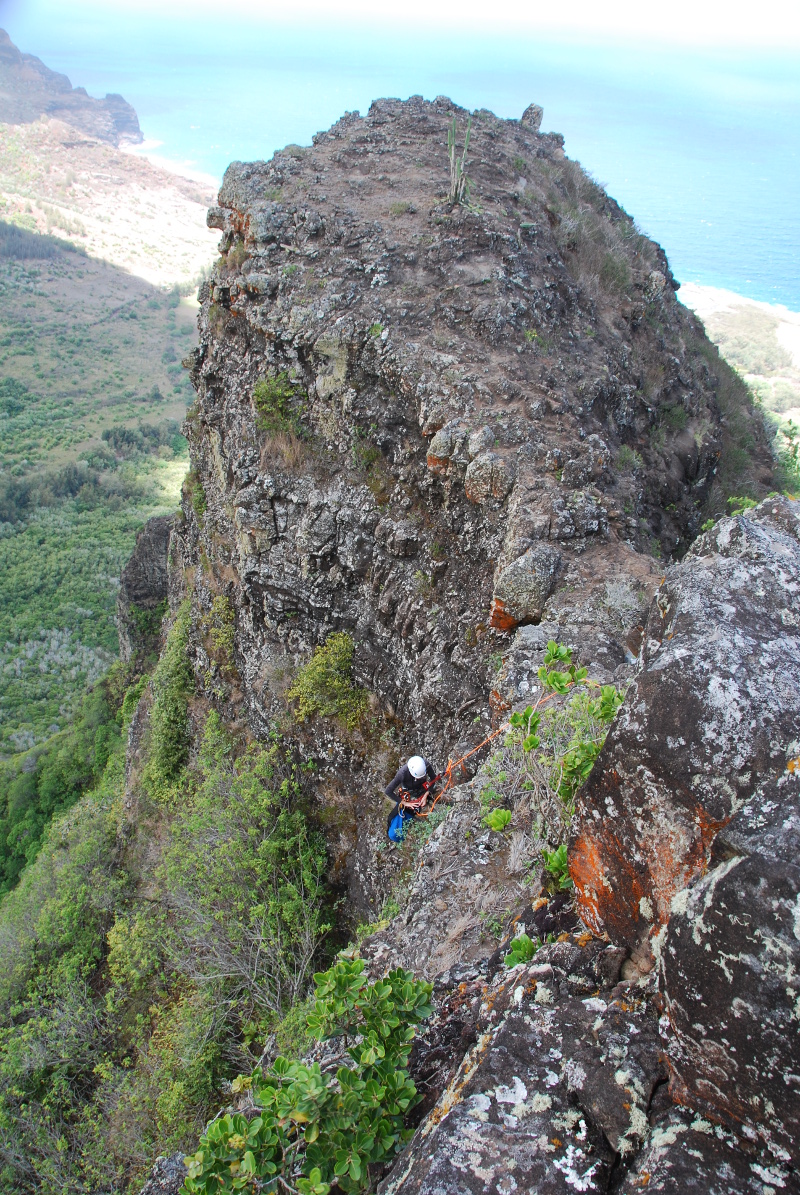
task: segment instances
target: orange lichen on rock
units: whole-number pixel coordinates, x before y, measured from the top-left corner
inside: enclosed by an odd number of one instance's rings
[[[491,607],[489,621],[489,625],[496,630],[505,631],[509,631],[515,628],[518,624],[518,620],[510,612],[501,598],[494,598]]]

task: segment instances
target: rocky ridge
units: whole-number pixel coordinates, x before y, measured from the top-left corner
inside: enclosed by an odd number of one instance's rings
[[[584,661],[600,661],[609,674],[635,655],[627,643],[663,567],[643,547],[668,556],[698,531],[727,434],[715,395],[729,376],[693,316],[674,299],[674,283],[662,251],[564,154],[560,137],[540,134],[537,110],[514,122],[474,112],[471,139],[472,207],[447,203],[447,128],[454,116],[462,135],[468,116],[448,100],[376,101],[365,118],[349,113],[307,149],[290,146],[267,163],[232,164],[208,221],[222,231],[220,264],[201,294],[201,345],[189,363],[198,397],[187,424],[203,507],[200,518],[187,495],[175,546],[200,608],[225,591],[236,609],[237,653],[250,726],[261,735],[284,705],[275,679],[289,672],[334,629],[354,638],[356,680],[372,692],[400,753],[413,746],[439,758],[477,741],[490,721],[496,655],[508,651],[512,629],[544,619],[568,633]],[[252,395],[259,380],[284,377],[292,384],[282,434],[267,434]],[[753,429],[753,466],[767,484],[770,456],[754,413],[743,412]],[[623,572],[633,586],[619,610],[608,596]],[[379,775],[354,778],[344,788],[371,790]],[[329,772],[333,786],[344,773],[341,752]]]
[[[199,397],[187,420],[193,467],[169,547],[170,607],[191,599],[191,651],[200,702],[259,738],[278,720],[317,770],[316,796],[336,879],[359,914],[376,913],[399,876],[397,858],[384,850],[384,815],[374,791],[410,748],[440,759],[462,755],[537,694],[537,671],[549,638],[568,643],[599,680],[633,683],[579,803],[570,854],[576,904],[543,894],[531,825],[520,821],[516,840],[482,824],[480,771],[450,791],[446,816],[420,849],[400,915],[360,944],[373,975],[399,962],[434,981],[438,1011],[421,1035],[411,1064],[424,1098],[418,1132],[381,1185],[382,1192],[710,1190],[724,1194],[797,1190],[796,1167],[794,859],[797,705],[791,683],[763,681],[779,664],[788,679],[797,658],[797,505],[776,498],[703,534],[681,563],[664,561],[698,535],[727,438],[717,396],[727,377],[693,317],[678,304],[665,256],[564,154],[560,138],[539,133],[540,109],[530,108],[519,122],[472,114],[472,207],[452,207],[446,197],[446,127],[468,117],[448,101],[378,101],[365,119],[350,113],[307,149],[289,147],[270,162],[230,167],[208,222],[222,231],[220,266],[201,296],[201,347],[188,362]],[[332,631],[346,631],[354,641],[354,679],[371,693],[370,723],[349,734],[322,719],[310,730],[286,720],[287,680]],[[529,963],[510,970],[487,923],[513,908],[512,931],[555,937]],[[235,680],[215,661],[202,627],[220,596],[229,601],[235,623]],[[755,414],[747,409],[756,484],[769,485],[770,460]]]
[[[20,52],[4,29],[0,31],[0,122],[14,125],[31,123],[43,117],[53,117],[63,122],[79,133],[116,146],[142,142],[143,138],[134,108],[119,94],[107,94],[103,100],[90,97],[83,87],[73,88],[66,76],[50,69],[36,56]]]

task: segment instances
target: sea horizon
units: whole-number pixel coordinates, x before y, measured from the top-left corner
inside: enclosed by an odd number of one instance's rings
[[[800,57],[796,51],[664,47],[649,43],[609,43],[526,33],[515,39],[455,32],[446,38],[397,32],[388,44],[384,29],[317,24],[313,29],[251,21],[218,28],[202,10],[192,23],[161,20],[156,39],[148,28],[108,12],[104,22],[79,27],[49,7],[47,23],[35,18],[48,6],[40,1],[32,6],[0,5],[0,19],[16,44],[94,95],[120,92],[136,109],[147,145],[138,151],[169,168],[217,185],[230,161],[265,159],[287,144],[305,144],[347,111],[366,112],[374,98],[445,95],[468,111],[487,107],[503,118],[518,117],[531,101],[544,107],[543,129],[564,134],[566,154],[580,162],[634,218],[641,229],[664,247],[676,278],[800,312]]]

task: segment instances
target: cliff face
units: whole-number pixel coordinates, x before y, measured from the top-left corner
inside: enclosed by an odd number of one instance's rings
[[[447,130],[454,116],[460,138],[468,117],[444,99],[376,102],[365,119],[348,115],[306,150],[290,146],[270,162],[230,167],[208,222],[222,231],[221,262],[202,295],[200,348],[189,362],[198,399],[187,420],[193,464],[169,547],[170,606],[190,598],[196,720],[213,704],[227,721],[263,738],[277,721],[296,750],[316,764],[316,813],[327,837],[333,878],[347,886],[351,912],[374,915],[393,892],[402,910],[359,945],[373,978],[399,964],[434,982],[436,1012],[417,1038],[410,1068],[423,1097],[414,1138],[390,1172],[373,1176],[384,1192],[714,1190],[727,1195],[795,1189],[798,1114],[794,1041],[797,869],[794,862],[798,704],[790,685],[769,686],[765,671],[797,664],[797,505],[776,498],[703,534],[681,563],[667,561],[699,532],[721,471],[743,466],[730,448],[734,422],[749,444],[749,485],[769,485],[770,457],[751,407],[730,408],[730,380],[692,316],[677,303],[665,256],[539,127],[541,111],[532,107],[519,122],[473,113],[467,175],[473,180],[469,207],[447,202]],[[539,672],[551,639],[569,645],[597,682],[633,682],[587,785],[571,792],[526,782],[522,744],[509,780],[513,735],[473,758],[413,851],[388,852],[378,787],[412,748],[443,762],[471,751],[514,710],[545,697]],[[322,715],[309,725],[286,713],[289,681],[333,631],[351,637],[354,681],[369,691],[369,717],[347,728]],[[574,797],[570,874],[554,899],[543,883],[540,848],[566,839]],[[510,966],[503,925],[539,941],[535,957]],[[492,801],[509,813],[507,834],[486,822]]]
[[[46,116],[56,118],[87,136],[118,146],[122,143],[140,143],[143,139],[135,111],[121,95],[111,93],[101,100],[89,96],[84,88],[73,88],[66,76],[50,69],[36,56],[20,52],[4,30],[0,30],[0,122],[10,124],[27,124]]]
[[[231,165],[208,223],[222,231],[220,264],[202,294],[201,345],[190,363],[198,400],[187,421],[195,477],[175,546],[201,612],[225,593],[236,610],[236,657],[249,724],[261,735],[284,705],[279,684],[332,630],[347,630],[355,641],[355,676],[371,693],[395,739],[371,774],[374,746],[335,759],[330,782],[349,768],[345,789],[362,793],[353,824],[369,824],[374,785],[399,751],[421,750],[439,758],[477,741],[509,697],[495,671],[516,627],[544,621],[610,675],[639,651],[634,632],[667,558],[698,531],[727,433],[715,395],[727,376],[693,316],[678,303],[664,253],[636,231],[631,219],[564,154],[559,136],[539,134],[540,111],[532,107],[520,121],[500,121],[487,111],[473,114],[466,172],[472,181],[471,207],[448,203],[447,131],[454,116],[460,141],[468,116],[446,100],[376,101],[366,118],[348,114],[308,149],[289,147],[270,162]],[[751,423],[755,469],[768,482],[769,456],[755,418],[744,408],[739,417]],[[622,577],[629,590],[621,605],[611,593]],[[198,640],[198,674],[209,672]]]

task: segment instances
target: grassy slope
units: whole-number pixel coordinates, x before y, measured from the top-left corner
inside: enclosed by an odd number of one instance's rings
[[[211,197],[201,185],[160,172],[145,161],[78,134],[58,120],[43,120],[24,126],[0,125],[0,218],[23,230],[14,237],[0,227],[0,757],[29,747],[68,722],[84,686],[107,669],[117,650],[114,610],[119,573],[132,548],[136,531],[150,515],[174,508],[185,463],[185,446],[173,435],[192,393],[179,361],[196,342],[194,304],[179,299],[212,256],[214,237],[205,227],[205,210]],[[160,429],[148,452],[102,438],[143,424]],[[74,243],[79,251],[57,250],[43,236],[49,232]]]
[[[132,548],[136,531],[151,514],[174,509],[185,464],[185,448],[178,439],[156,448],[156,454],[119,453],[101,439],[104,430],[181,420],[192,392],[179,362],[197,338],[193,306],[105,263],[69,251],[49,260],[0,259],[0,404],[6,413],[0,417],[0,482],[22,486],[73,464],[101,479],[99,490],[61,495],[53,504],[17,511],[6,503],[0,541],[0,753],[28,748],[64,723],[84,687],[107,669],[117,652],[114,612],[119,572]]]

